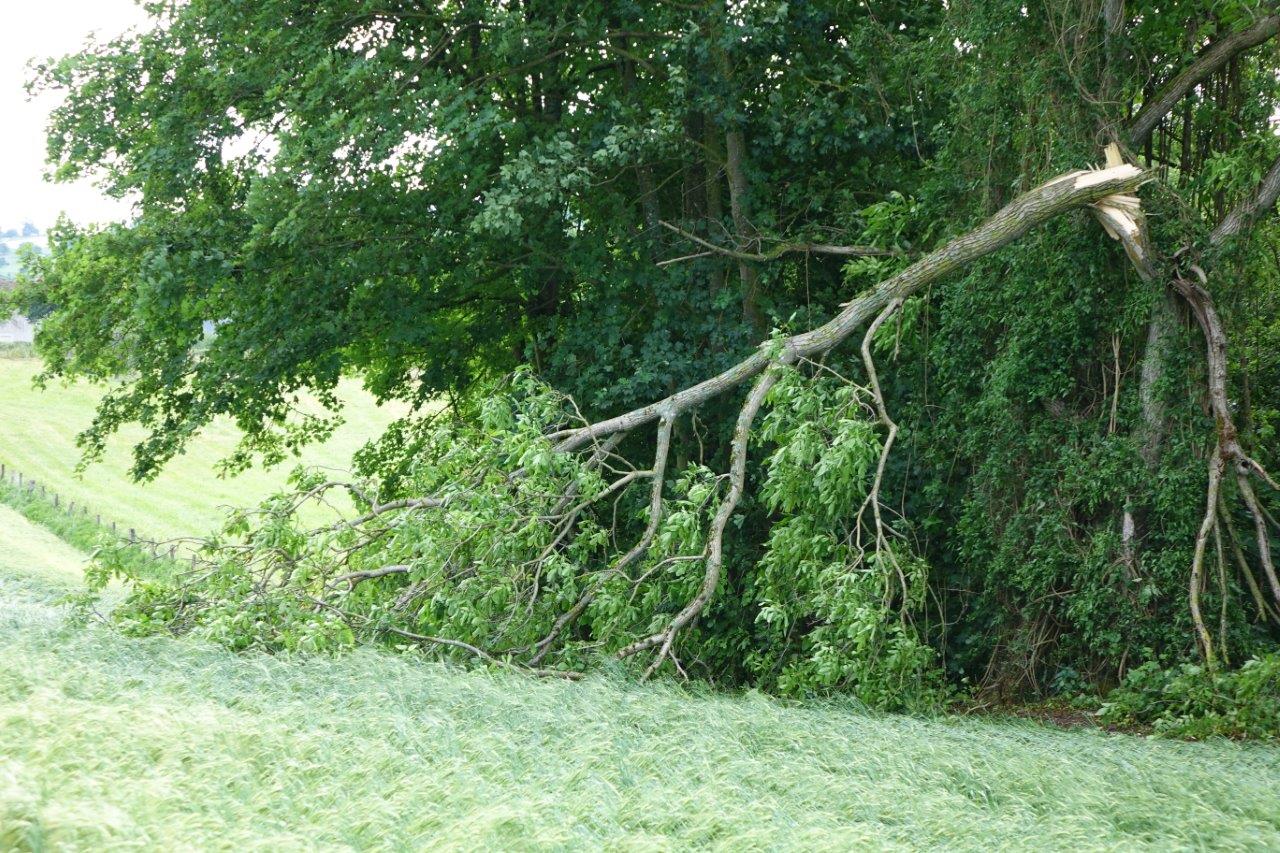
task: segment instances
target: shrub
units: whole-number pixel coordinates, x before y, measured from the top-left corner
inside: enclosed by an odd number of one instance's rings
[[[1100,719],[1113,724],[1151,726],[1156,734],[1194,739],[1215,736],[1280,739],[1280,653],[1249,659],[1237,670],[1212,672],[1200,665],[1185,664],[1163,670],[1151,662],[1132,671],[1121,686],[1112,692],[1100,711]]]

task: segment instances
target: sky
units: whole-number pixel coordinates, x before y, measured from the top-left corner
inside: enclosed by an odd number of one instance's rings
[[[57,103],[56,96],[45,95],[29,100],[24,85],[30,73],[26,65],[30,59],[64,55],[80,48],[91,34],[106,40],[145,22],[146,17],[132,0],[2,0],[0,15],[0,232],[30,221],[44,230],[63,212],[81,224],[123,219],[128,213],[128,205],[105,197],[88,181],[69,184],[53,184],[46,181],[44,128],[50,111]]]

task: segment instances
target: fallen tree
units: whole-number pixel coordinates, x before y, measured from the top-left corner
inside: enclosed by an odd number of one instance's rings
[[[800,694],[849,687],[877,705],[951,678],[1042,693],[1047,683],[1104,686],[1140,660],[1177,661],[1196,650],[1211,663],[1273,647],[1280,596],[1269,530],[1265,435],[1273,395],[1243,381],[1234,404],[1226,340],[1244,312],[1213,278],[1249,274],[1248,298],[1266,299],[1273,285],[1264,249],[1280,181],[1270,124],[1280,93],[1268,47],[1280,28],[1274,4],[1240,4],[1201,27],[1110,0],[1099,10],[1056,1],[1011,17],[984,3],[893,11],[759,4],[624,13],[605,5],[528,4],[502,12],[485,3],[407,15],[396,3],[322,4],[303,20],[282,0],[253,11],[193,0],[157,30],[44,72],[71,93],[50,138],[65,173],[99,170],[120,193],[144,188],[139,220],[128,227],[58,231],[53,259],[31,271],[25,298],[59,306],[41,331],[51,376],[131,377],[109,393],[84,441],[90,458],[124,422],[149,426],[134,472],[147,477],[216,415],[233,414],[247,438],[232,466],[281,458],[332,423],[295,410],[302,388],[328,396],[344,372],[358,372],[381,397],[449,400],[448,413],[410,418],[362,452],[350,481],[301,472],[294,490],[238,515],[177,584],[142,582],[123,618],[270,647],[323,647],[372,636],[545,673],[576,673],[605,657],[642,660],[645,677],[663,668]],[[307,528],[298,511],[341,490],[356,507],[340,523]],[[1209,344],[1207,364],[1189,355],[1181,305]],[[1108,142],[1107,166],[1037,180],[1095,159]],[[198,319],[225,318],[212,340],[200,340]],[[1123,259],[1082,210],[1125,246]]]
[[[491,471],[468,470],[465,491],[382,503],[364,496],[368,511],[337,526],[356,540],[341,539],[342,559],[336,559],[322,546],[319,566],[298,571],[299,555],[281,551],[270,535],[230,549],[230,560],[239,567],[253,566],[249,576],[257,595],[269,595],[281,588],[313,603],[318,614],[335,614],[349,624],[365,623],[370,617],[343,610],[342,599],[359,585],[382,577],[410,575],[413,567],[399,564],[338,573],[354,553],[379,541],[395,526],[397,515],[457,511],[469,516],[481,515],[470,502],[509,501],[517,508],[512,526],[541,525],[550,539],[535,557],[521,562],[537,578],[580,537],[584,512],[609,499],[616,501],[633,484],[648,480],[650,494],[643,532],[631,547],[610,559],[609,569],[590,581],[572,606],[557,615],[547,635],[524,650],[506,649],[504,659],[525,656],[531,671],[556,673],[538,668],[559,637],[596,599],[598,584],[649,558],[667,506],[663,498],[675,419],[751,380],[752,385],[738,413],[730,447],[729,469],[713,482],[727,481],[727,491],[712,499],[716,509],[707,524],[700,553],[662,554],[636,584],[671,560],[700,563],[704,573],[695,593],[660,629],[622,645],[615,653],[620,659],[654,650],[645,678],[668,659],[680,667],[673,652],[678,635],[700,617],[718,590],[723,569],[725,532],[746,491],[746,470],[755,421],[785,370],[817,360],[866,328],[862,347],[875,414],[889,432],[878,454],[875,483],[864,499],[874,515],[872,555],[897,563],[881,514],[879,485],[896,430],[879,389],[869,345],[879,327],[909,298],[929,284],[1006,245],[1053,217],[1091,205],[1104,212],[1149,179],[1137,166],[1120,164],[1064,174],[1018,197],[974,230],[954,239],[848,302],[840,313],[818,328],[768,341],[747,358],[717,376],[661,400],[608,419],[537,434],[531,438],[546,453],[564,457],[574,476],[565,476],[560,490],[548,493],[541,487],[527,489],[528,465],[503,469],[513,456],[495,451],[490,460],[499,477],[494,483]],[[603,475],[621,438],[656,422],[655,457],[649,470],[628,467]],[[406,639],[464,649],[489,661],[496,654],[460,640],[419,635],[394,626],[376,628]],[[305,489],[300,500],[270,511],[276,519],[293,519],[300,504],[341,486],[363,497],[362,488],[322,481]],[[410,586],[397,603],[402,607],[430,590]],[[581,480],[583,471],[598,478],[592,490],[584,495]],[[903,589],[903,607],[910,594],[900,568],[894,565]],[[539,588],[535,579],[527,606],[534,608]],[[299,540],[311,547],[318,532],[313,530]],[[199,593],[193,591],[191,606],[198,608]],[[862,514],[855,521],[861,541]],[[213,550],[225,562],[228,553]]]

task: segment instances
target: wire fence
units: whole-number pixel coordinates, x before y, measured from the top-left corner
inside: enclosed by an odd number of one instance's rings
[[[17,490],[18,494],[34,500],[38,500],[71,518],[91,522],[104,533],[108,531],[117,544],[125,544],[149,553],[153,559],[168,559],[175,562],[179,561],[179,541],[162,541],[156,538],[140,535],[136,528],[123,526],[114,519],[104,520],[100,512],[91,509],[86,503],[67,498],[56,490],[10,466],[0,462],[0,482]],[[189,556],[194,566],[199,558],[194,552]]]

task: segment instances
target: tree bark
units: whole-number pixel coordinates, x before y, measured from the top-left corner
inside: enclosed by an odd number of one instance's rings
[[[745,152],[746,147],[744,134],[741,129],[732,129],[725,133],[726,149],[726,169],[729,188],[731,217],[738,242],[755,235],[746,212],[748,189],[744,168]],[[759,307],[759,271],[751,261],[739,258],[738,266],[741,285],[743,318],[758,333],[765,332],[765,322]]]
[[[561,451],[576,450],[594,439],[653,422],[668,413],[686,411],[756,376],[775,360],[774,349],[779,347],[802,358],[817,355],[839,345],[894,300],[907,298],[929,284],[1009,244],[1042,223],[1064,212],[1097,202],[1107,196],[1133,191],[1148,178],[1145,172],[1128,164],[1100,170],[1071,172],[1054,179],[1018,197],[973,230],[957,238],[845,304],[837,315],[818,328],[762,345],[754,353],[718,375],[658,401],[603,421],[553,434]]]
[[[1171,111],[1180,99],[1206,78],[1226,65],[1232,58],[1280,34],[1280,14],[1274,14],[1260,19],[1252,25],[1216,40],[1198,54],[1196,59],[1162,88],[1153,100],[1143,106],[1129,126],[1129,143],[1135,147],[1142,147],[1165,115]]]

